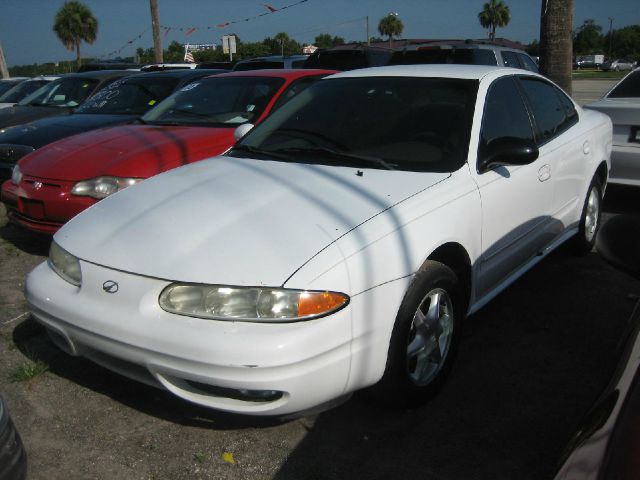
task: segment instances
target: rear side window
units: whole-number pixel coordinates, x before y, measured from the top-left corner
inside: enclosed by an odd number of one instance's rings
[[[503,61],[504,66],[515,68],[520,68],[520,63],[518,59],[518,55],[514,52],[508,51],[502,51],[501,53]]]
[[[569,108],[569,106],[563,92],[553,85],[539,78],[521,78],[520,82],[527,98],[535,120],[538,146],[548,142],[570,127],[577,122],[577,115],[572,103]]]
[[[630,74],[617,85],[614,88],[608,95],[609,98],[640,98],[640,71],[636,71]]]
[[[538,73],[539,71],[538,66],[532,58],[527,55],[523,53],[518,53],[520,54],[517,54],[521,62],[524,69]]]

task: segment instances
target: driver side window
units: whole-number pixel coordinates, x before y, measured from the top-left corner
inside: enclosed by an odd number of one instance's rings
[[[483,116],[479,146],[478,159],[482,159],[484,151],[489,143],[495,139],[507,137],[527,140],[534,143],[534,135],[529,115],[513,77],[503,77],[492,83],[486,98]]]

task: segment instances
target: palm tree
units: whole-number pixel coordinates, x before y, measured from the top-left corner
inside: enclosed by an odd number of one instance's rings
[[[91,44],[95,41],[98,29],[98,21],[87,6],[77,1],[66,1],[56,15],[54,21],[53,30],[64,45],[69,50],[76,51],[78,68],[81,66],[80,44],[82,41]]]
[[[572,71],[572,56],[573,52],[572,39],[574,0],[542,0],[540,28],[540,71],[571,95],[572,89],[571,83]]]
[[[490,0],[489,2],[484,4],[484,8],[478,15],[479,21],[483,28],[490,28],[490,38],[491,40],[495,39],[496,28],[505,26],[509,23],[511,16],[509,7],[501,0]]]
[[[394,36],[401,36],[404,26],[402,22],[399,18],[397,13],[390,13],[379,21],[378,28],[379,33],[383,36],[388,36],[389,40],[390,48],[392,45],[392,40]]]

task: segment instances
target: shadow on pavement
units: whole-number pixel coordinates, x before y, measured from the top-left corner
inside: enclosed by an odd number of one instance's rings
[[[306,436],[279,471],[276,479],[437,479],[535,480],[552,478],[565,447],[606,384],[616,364],[618,343],[634,303],[626,298],[627,293],[640,292],[640,282],[630,283],[627,277],[609,267],[594,253],[583,259],[572,258],[560,251],[553,254],[479,312],[467,320],[454,369],[441,392],[421,409],[402,411],[380,408],[357,397],[340,408],[320,414]],[[577,272],[570,278],[566,278],[566,271]]]

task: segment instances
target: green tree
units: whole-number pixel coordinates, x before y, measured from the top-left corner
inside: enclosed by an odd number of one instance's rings
[[[249,42],[247,43],[240,43],[237,47],[237,55],[239,59],[244,59],[256,57],[269,55],[271,52],[270,48],[263,42]]]
[[[185,49],[183,44],[179,42],[174,40],[169,45],[163,53],[163,57],[165,62],[170,63],[182,63],[184,60]]]
[[[535,57],[538,57],[539,55],[540,48],[539,43],[537,39],[534,39],[527,45],[525,49],[528,54]]]
[[[604,40],[604,45],[609,45],[609,35],[611,35],[612,45],[612,49],[611,53],[612,59],[621,58],[636,60],[640,60],[640,25],[631,25],[608,33]]]
[[[284,32],[279,32],[274,38],[268,37],[263,40],[263,44],[268,47],[270,53],[274,55],[289,55],[301,53],[302,49],[301,45],[296,41],[290,38],[288,34]]]
[[[603,53],[603,44],[602,27],[596,25],[594,19],[588,19],[576,30],[573,41],[573,51],[578,55],[600,54]]]
[[[66,1],[56,15],[54,21],[53,30],[67,49],[71,51],[76,50],[77,65],[79,69],[81,65],[80,45],[83,41],[91,45],[96,39],[98,28],[98,21],[87,6],[77,1]]]
[[[479,21],[483,28],[487,28],[490,29],[489,36],[491,40],[495,39],[496,27],[504,27],[509,23],[511,16],[509,7],[501,0],[491,0],[483,5],[483,10],[478,15]]]
[[[397,13],[390,13],[379,21],[378,28],[379,33],[383,36],[388,36],[390,48],[392,45],[393,36],[397,37],[401,35],[404,29],[404,26]]]
[[[324,33],[326,34],[321,34],[315,37],[314,41],[314,45],[321,49],[325,49],[334,47],[338,45],[343,45],[345,42],[342,37],[335,36],[331,37],[331,35]]]

